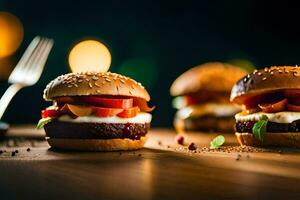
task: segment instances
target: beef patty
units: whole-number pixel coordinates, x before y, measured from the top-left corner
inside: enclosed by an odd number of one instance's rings
[[[127,124],[119,123],[83,123],[63,122],[55,120],[45,125],[44,127],[47,137],[54,138],[82,139],[108,139],[127,138],[135,140],[139,140],[141,137],[145,136],[148,131],[150,127],[150,123],[125,123]]]
[[[277,133],[290,132],[300,132],[300,120],[298,120],[291,123],[282,123],[268,122],[267,125],[267,132]],[[236,132],[243,133],[252,133],[252,129],[256,121],[246,121],[244,122],[236,122],[235,129],[236,127]]]
[[[214,132],[218,132],[229,133],[234,131],[234,125],[235,121],[233,116],[227,117],[219,117],[207,115],[199,117],[190,117],[186,119],[183,120],[178,118],[175,118],[174,122],[176,127],[176,123],[182,123],[183,121],[184,126],[184,130],[189,131],[195,131]]]

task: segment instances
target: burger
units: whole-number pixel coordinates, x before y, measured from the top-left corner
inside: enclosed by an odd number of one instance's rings
[[[107,72],[103,73],[89,72],[84,73],[71,73],[60,76],[50,82],[44,91],[44,99],[48,101],[52,101],[53,105],[47,108],[41,112],[43,118],[39,121],[38,128],[44,127],[47,141],[52,148],[79,150],[102,151],[127,150],[132,150],[142,148],[146,140],[146,135],[150,127],[152,117],[150,113],[154,108],[150,108],[147,103],[150,99],[148,92],[141,84],[130,78],[114,73]]]
[[[300,68],[296,66],[273,66],[258,70],[257,70],[241,79],[234,85],[231,94],[231,101],[239,105],[243,105],[243,111],[235,115],[236,125],[235,124],[236,131],[235,135],[241,145],[258,146],[275,146],[296,147],[300,147]]]
[[[192,131],[202,131],[206,132],[210,131],[219,132],[234,132],[234,115],[241,110],[241,107],[230,103],[229,99],[232,86],[242,77],[248,73],[244,70],[225,63],[214,62],[200,65],[190,69],[178,77],[173,83],[170,89],[171,95],[176,97],[173,101],[173,106],[178,109],[174,119],[174,125],[177,132]]]

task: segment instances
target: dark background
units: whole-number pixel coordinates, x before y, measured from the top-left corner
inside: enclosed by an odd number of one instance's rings
[[[42,92],[46,84],[55,77],[69,71],[67,59],[70,48],[77,42],[86,38],[95,38],[105,43],[110,49],[112,56],[112,66],[110,70],[114,72],[121,72],[129,75],[146,85],[152,97],[151,104],[156,105],[157,109],[153,113],[154,117],[153,126],[172,126],[172,117],[175,111],[171,106],[171,98],[169,94],[169,86],[178,75],[189,68],[198,64],[210,61],[230,61],[238,59],[244,62],[254,64],[257,68],[273,65],[291,65],[300,63],[300,22],[299,5],[286,1],[253,1],[249,0],[229,1],[129,1],[35,1],[28,0],[24,1],[0,0],[0,11],[7,11],[17,16],[24,25],[24,39],[14,58],[18,60],[27,46],[34,36],[38,35],[50,37],[55,40],[55,45],[51,52],[43,74],[39,82],[34,86],[21,90],[12,101],[3,119],[11,123],[35,123],[39,118],[41,109],[50,104],[42,100]],[[8,85],[6,80],[1,80],[0,85],[0,95],[4,92]]]

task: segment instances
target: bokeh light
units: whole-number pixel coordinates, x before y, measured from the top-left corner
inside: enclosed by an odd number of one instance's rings
[[[111,64],[111,55],[108,49],[105,45],[98,41],[94,40],[85,40],[75,45],[70,52],[69,57],[69,64],[72,72],[96,71],[103,72],[107,72]]]
[[[130,77],[140,82],[145,86],[148,88],[150,88],[155,84],[156,78],[158,74],[157,68],[155,66],[154,62],[150,62],[152,61],[148,59],[144,59],[138,58],[140,59],[131,59],[127,60],[122,64],[121,65],[118,71],[119,73]]]
[[[8,56],[12,54],[17,50],[21,43],[22,42],[24,33],[22,24],[19,19],[15,16],[7,12],[0,12],[0,59]]]

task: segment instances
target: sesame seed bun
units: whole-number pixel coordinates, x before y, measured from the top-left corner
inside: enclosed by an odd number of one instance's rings
[[[59,149],[68,150],[89,151],[109,151],[130,150],[134,150],[138,149],[143,148],[144,144],[146,141],[146,137],[143,137],[139,140],[123,139],[108,139],[104,140],[98,139],[64,139],[52,138],[48,138],[47,141],[52,148]]]
[[[265,137],[263,141],[263,142],[255,138],[253,134],[251,133],[240,133],[236,132],[235,134],[240,145],[255,146],[273,146],[288,147],[292,147],[299,148],[300,146],[300,133],[287,132],[281,133],[266,133]]]
[[[218,62],[213,62],[209,63],[206,63],[192,68],[185,72],[176,79],[173,83],[170,89],[170,93],[174,96],[178,96],[196,93],[200,91],[226,92],[230,93],[232,87],[235,83],[235,82],[248,73],[244,70],[233,66],[232,65]]]
[[[144,99],[149,102],[150,96],[144,87],[139,83],[132,79],[122,75],[114,73],[108,72],[86,72],[84,73],[71,73],[60,76],[50,82],[46,87],[44,91],[44,99],[49,101],[56,97],[69,96],[76,96],[99,95],[116,95],[138,97]]]
[[[300,67],[296,66],[271,66],[273,67],[268,67],[260,70],[256,70],[252,73],[245,76],[236,83],[231,91],[231,95],[230,100],[238,104],[243,104],[243,103],[247,97],[252,96],[263,93],[265,93],[277,90],[288,89],[300,89]]]

